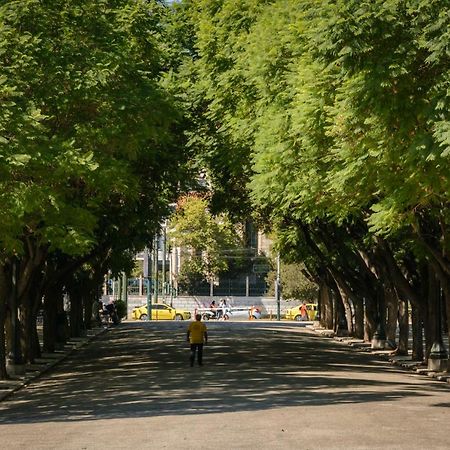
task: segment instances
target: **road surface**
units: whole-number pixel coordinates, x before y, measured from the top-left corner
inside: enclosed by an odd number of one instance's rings
[[[125,323],[106,333],[62,363],[55,369],[0,404],[0,447],[6,449],[319,449],[449,449],[450,385],[405,371],[327,338],[317,336],[297,322],[208,322],[210,341],[204,352],[204,367],[189,367],[189,350],[185,340],[186,322]]]

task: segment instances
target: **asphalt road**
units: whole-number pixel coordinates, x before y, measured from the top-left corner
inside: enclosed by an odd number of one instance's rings
[[[103,335],[52,371],[0,404],[0,448],[5,449],[341,449],[450,449],[449,427],[450,419],[450,386],[406,371],[329,339],[316,336],[297,323],[256,322],[208,322],[210,342],[205,350],[203,367],[189,367],[189,351],[185,338],[187,323],[175,322],[131,323],[122,325]]]

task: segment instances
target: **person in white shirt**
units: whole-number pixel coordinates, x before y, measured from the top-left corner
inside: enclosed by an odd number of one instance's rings
[[[226,299],[222,299],[219,304],[219,309],[218,314],[219,312],[219,318],[223,319],[224,320],[228,317],[227,314],[228,310],[229,311]]]

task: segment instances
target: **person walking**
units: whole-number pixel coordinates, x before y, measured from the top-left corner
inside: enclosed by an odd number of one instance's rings
[[[206,325],[201,321],[201,314],[196,314],[195,318],[196,320],[190,323],[187,332],[187,340],[190,344],[190,348],[191,352],[190,357],[190,366],[193,367],[195,360],[195,356],[197,352],[197,357],[198,365],[201,366],[203,365],[202,359],[203,353],[203,345],[207,343],[208,338]]]

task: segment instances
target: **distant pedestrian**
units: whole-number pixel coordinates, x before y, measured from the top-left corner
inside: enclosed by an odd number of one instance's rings
[[[210,303],[211,317],[211,318],[216,319],[218,318],[218,310],[216,306],[215,300],[214,300]]]
[[[227,299],[222,299],[219,304],[218,315],[218,319],[226,320],[229,316],[228,315],[229,310],[228,307],[226,300]]]
[[[195,356],[197,352],[198,365],[202,366],[203,347],[204,343],[206,345],[208,340],[207,329],[206,325],[201,321],[201,315],[196,313],[195,321],[190,323],[187,332],[187,340],[190,344],[190,348],[191,352],[190,357],[190,366],[193,367],[195,360]]]
[[[307,311],[307,307],[305,302],[304,301],[300,307],[300,312],[301,320],[303,321],[307,321],[308,319]]]

